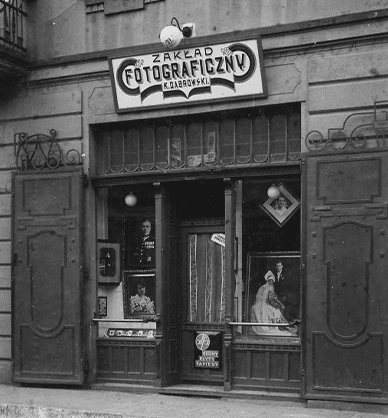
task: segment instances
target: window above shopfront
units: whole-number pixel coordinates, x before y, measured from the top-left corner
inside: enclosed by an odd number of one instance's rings
[[[118,13],[130,12],[144,9],[146,4],[151,3],[159,2],[165,0],[129,0],[125,1],[111,0],[106,1],[104,0],[85,0],[86,9],[86,13],[104,12],[105,15],[117,14]]]
[[[300,105],[277,106],[270,108],[210,115],[171,119],[151,120],[129,123],[125,126],[96,128],[95,132],[97,155],[97,175],[122,174],[138,174],[150,172],[169,172],[181,170],[196,170],[240,166],[249,166],[272,163],[285,163],[300,160],[301,134],[301,126]]]

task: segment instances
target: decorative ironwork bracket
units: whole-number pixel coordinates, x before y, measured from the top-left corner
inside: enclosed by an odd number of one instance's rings
[[[73,167],[82,165],[82,160],[80,152],[74,149],[67,150],[66,152],[62,149],[56,139],[56,131],[52,128],[50,131],[50,135],[40,134],[34,134],[29,137],[27,133],[19,133],[15,134],[15,144],[16,148],[15,152],[16,156],[16,167],[18,171],[51,169],[52,170],[63,167]]]
[[[308,150],[317,152],[324,151],[341,151],[347,149],[361,150],[370,149],[379,149],[388,148],[388,101],[375,101],[373,111],[354,113],[348,116],[341,127],[337,128],[329,128],[326,136],[317,130],[310,131],[306,136],[305,143]]]
[[[24,11],[22,10],[24,2],[29,1],[27,0],[20,0],[20,4],[18,6],[17,1],[13,0],[9,1],[5,0],[0,0],[0,13],[1,13],[6,9],[4,8],[9,8],[10,10],[14,10],[16,13],[18,15]]]

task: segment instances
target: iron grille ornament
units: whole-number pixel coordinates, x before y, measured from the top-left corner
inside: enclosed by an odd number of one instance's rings
[[[17,147],[16,152],[16,167],[18,171],[51,169],[52,170],[62,167],[74,167],[82,164],[81,154],[76,149],[70,149],[65,152],[60,146],[56,139],[57,132],[52,128],[50,131],[50,135],[40,134],[34,134],[29,137],[27,133],[19,133],[15,134],[15,142]]]
[[[312,130],[306,135],[305,142],[306,146],[309,151],[319,152],[326,151],[339,151],[351,149],[355,150],[376,149],[384,149],[388,148],[388,101],[379,101],[374,103],[373,111],[353,113],[346,118],[341,127],[335,128],[329,128],[326,135],[317,130]]]

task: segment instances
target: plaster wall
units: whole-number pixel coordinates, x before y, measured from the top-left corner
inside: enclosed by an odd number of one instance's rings
[[[180,23],[195,22],[197,30],[197,36],[204,37],[251,29],[261,29],[281,25],[369,11],[372,16],[375,10],[387,8],[388,0],[327,0],[323,2],[318,0],[198,0],[183,0],[145,1],[144,9],[109,15],[105,15],[103,10],[103,1],[97,3],[102,7],[96,8],[97,12],[88,13],[84,0],[68,0],[54,1],[47,0],[29,3],[27,10],[29,15],[27,23],[27,48],[33,61],[42,61],[58,57],[158,43],[160,30],[171,22],[172,17],[176,17]]]

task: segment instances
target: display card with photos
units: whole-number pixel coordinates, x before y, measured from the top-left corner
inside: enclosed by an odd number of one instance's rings
[[[148,330],[124,328],[109,328],[106,334],[105,333],[105,337],[112,338],[129,338],[133,339],[140,338],[146,338],[148,339],[155,338],[155,330]]]

